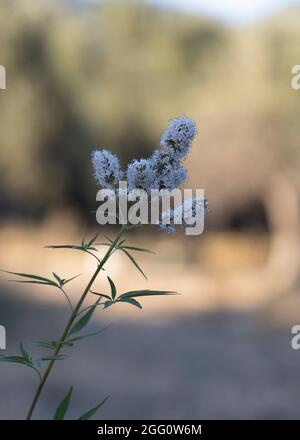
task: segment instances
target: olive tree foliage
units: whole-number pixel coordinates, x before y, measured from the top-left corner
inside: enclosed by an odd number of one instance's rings
[[[246,29],[231,29],[201,17],[154,8],[139,1],[107,1],[92,4],[70,0],[58,1],[2,0],[0,6],[0,64],[7,68],[7,89],[0,92],[0,188],[1,212],[38,215],[46,210],[68,204],[87,212],[94,207],[94,189],[90,171],[89,155],[92,150],[109,146],[118,153],[123,163],[146,155],[156,147],[158,136],[171,115],[184,113],[196,120],[199,128],[199,137],[190,159],[191,178],[189,185],[198,186],[199,174],[214,208],[210,218],[223,223],[223,213],[232,205],[242,204],[259,191],[272,173],[296,170],[299,164],[299,92],[291,88],[291,67],[299,62],[299,9],[287,11],[267,21]],[[224,176],[232,176],[224,186]]]
[[[46,0],[34,2],[21,0],[2,0],[0,7],[0,21],[1,61],[7,71],[7,91],[1,92],[0,119],[0,176],[2,208],[15,213],[36,215],[65,203],[83,208],[91,208],[94,197],[93,183],[90,176],[89,151],[109,145],[120,154],[124,162],[132,158],[141,156],[155,148],[157,136],[172,114],[188,113],[193,116],[193,94],[200,81],[205,82],[209,76],[210,66],[222,53],[227,41],[228,31],[211,21],[152,8],[140,2],[103,2],[89,6],[70,1],[60,2]]]

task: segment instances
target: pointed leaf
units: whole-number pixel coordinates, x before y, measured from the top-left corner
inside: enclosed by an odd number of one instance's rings
[[[108,236],[103,234],[104,237],[111,243],[113,243],[113,240],[108,237]]]
[[[53,348],[53,344],[52,342],[42,341],[35,341],[34,340],[33,345],[37,347],[44,348],[53,349],[54,347]]]
[[[129,246],[125,245],[127,246],[122,246],[122,249],[137,251],[142,252],[155,254],[155,252],[149,249],[136,247],[132,246]]]
[[[8,280],[11,282],[27,284],[31,284],[46,285],[50,286],[59,287],[55,282],[51,281],[47,282],[37,281],[31,280],[33,281],[27,280]]]
[[[40,370],[42,367],[42,359],[40,358],[36,358],[34,359],[33,360],[33,365]]]
[[[85,413],[81,416],[80,416],[78,420],[87,420],[91,418],[100,408],[108,399],[109,397],[108,395],[101,403],[96,406]]]
[[[114,283],[110,277],[108,275],[107,277],[110,284],[111,290],[111,298],[114,300],[116,296],[117,291],[116,288],[115,284]]]
[[[21,364],[28,365],[28,360],[21,356],[0,356],[0,362],[8,362]]]
[[[102,329],[99,330],[91,333],[89,333],[85,335],[80,336],[69,339],[66,341],[64,341],[73,345],[74,342],[94,336],[99,334],[105,331],[111,325],[108,325]]]
[[[45,348],[53,350],[54,349],[59,345],[59,342],[57,341],[50,341],[52,342],[44,341],[34,341],[33,344],[34,345],[41,348]],[[65,340],[62,344],[61,342],[61,346],[71,346],[74,344],[71,344],[66,341]]]
[[[53,420],[63,420],[68,409],[72,393],[73,389],[73,387],[71,386],[68,392],[58,406],[55,412]]]
[[[59,346],[63,347],[64,346],[68,347],[72,347],[73,345],[74,344],[69,341],[66,341],[59,343],[59,341],[54,341],[51,343],[53,343],[55,348],[57,348]]]
[[[120,295],[119,299],[121,299],[131,297],[136,297],[155,296],[166,296],[179,295],[175,292],[169,291],[163,291],[145,290],[142,290],[138,291],[130,291]]]
[[[55,278],[58,282],[61,287],[63,285],[63,281],[57,274],[53,272],[54,279]]]
[[[124,248],[120,248],[128,257],[134,265],[140,272],[144,277],[146,280],[147,278],[145,274],[138,264],[129,252],[127,252]]]
[[[30,361],[30,357],[28,353],[24,347],[22,341],[20,344],[20,350],[22,355],[25,359]]]
[[[113,305],[115,302],[110,300],[108,302],[107,300],[104,304],[103,310],[104,309],[106,309]]]
[[[94,312],[94,311],[98,304],[96,303],[95,305],[88,309],[86,313],[75,323],[69,332],[69,335],[78,332],[84,328],[88,323],[92,316]]]
[[[45,248],[56,249],[69,249],[82,250],[83,248],[82,246],[78,245],[46,245]]]
[[[50,356],[45,356],[41,357],[42,361],[48,361],[57,360],[61,360],[65,359],[66,356],[64,355],[48,355]]]
[[[70,282],[80,276],[82,274],[78,274],[78,275],[72,277],[66,280],[65,279],[63,285],[64,283],[64,285]]]
[[[91,293],[98,296],[105,298],[109,300],[111,299],[110,296],[107,295],[102,293],[98,293],[91,290],[90,291]]]
[[[87,244],[88,248],[89,247],[95,242],[99,235],[99,233],[97,233]]]
[[[56,285],[56,283],[54,281],[47,278],[32,274],[23,273],[19,273],[15,272],[1,270],[3,272],[18,276],[25,278],[29,278],[32,280],[36,280],[34,281],[16,281],[19,282],[29,282],[35,283],[33,282],[39,283],[43,283],[53,285],[57,286]]]
[[[140,303],[136,300],[133,298],[127,297],[125,298],[120,300],[119,302],[125,302],[133,305],[134,306],[139,307],[137,308],[142,309],[142,307]]]

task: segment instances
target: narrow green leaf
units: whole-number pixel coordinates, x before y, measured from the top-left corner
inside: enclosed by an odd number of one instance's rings
[[[33,281],[27,280],[9,280],[9,281],[17,283],[30,284],[48,285],[49,286],[59,287],[55,282],[51,281],[47,282],[37,281],[31,280]]]
[[[68,249],[83,250],[83,247],[80,245],[46,245],[45,248],[56,249]]]
[[[38,347],[40,348],[55,349],[59,344],[59,342],[57,341],[49,341],[51,342],[45,341],[35,341],[34,340],[33,345]],[[71,346],[74,345],[66,342],[68,341],[63,341],[65,342],[61,343],[61,346]]]
[[[47,278],[36,275],[24,273],[20,273],[8,271],[1,270],[4,272],[13,275],[19,276],[25,278],[29,278],[32,280],[36,280],[34,281],[16,281],[19,282],[35,282],[48,284],[52,285],[56,285],[56,283],[54,281]]]
[[[118,301],[119,302],[123,302],[128,303],[139,308],[140,309],[142,309],[142,307],[140,303],[136,300],[133,298],[127,297]]]
[[[108,399],[110,397],[108,396],[104,398],[102,402],[82,415],[80,416],[78,420],[87,420],[91,418],[102,406]]]
[[[88,245],[87,243],[88,248],[95,242],[99,235],[99,233],[97,233],[88,243]]]
[[[38,347],[43,348],[51,349],[52,350],[58,347],[58,345],[59,345],[67,347],[72,347],[74,344],[76,342],[83,339],[97,335],[101,333],[107,329],[110,325],[108,325],[105,327],[97,331],[80,336],[71,338],[66,340],[60,344],[59,343],[59,341],[53,341],[49,342],[43,341],[35,341],[33,344]],[[49,356],[48,359],[46,360],[49,360]],[[45,355],[44,358],[45,360]]]
[[[78,274],[78,275],[72,277],[66,280],[65,279],[63,285],[64,283],[64,285],[70,282],[80,276],[82,274]]]
[[[30,357],[24,346],[22,342],[20,344],[20,350],[22,355],[25,359],[30,361]]]
[[[91,293],[98,296],[105,298],[109,300],[111,299],[110,296],[107,295],[102,293],[98,293],[91,290],[90,291]]]
[[[56,273],[52,272],[54,277],[58,282],[61,287],[63,285],[63,281]]]
[[[53,349],[54,347],[53,348],[53,344],[52,342],[42,341],[35,341],[34,340],[33,345],[37,347],[44,348]]]
[[[37,358],[33,359],[33,364],[36,368],[40,370],[42,367],[42,359],[40,358]]]
[[[110,277],[108,275],[107,277],[110,284],[111,292],[111,298],[114,300],[116,296],[117,291],[116,288],[115,284],[114,283]]]
[[[8,362],[22,364],[28,365],[28,362],[24,357],[20,356],[0,356],[0,362]]]
[[[80,336],[69,339],[66,341],[64,342],[67,342],[73,345],[73,343],[90,337],[95,336],[103,332],[108,328],[111,326],[109,325],[107,325],[107,326],[102,329],[101,329],[97,331]]]
[[[68,409],[72,393],[73,389],[73,387],[71,386],[68,392],[58,406],[55,412],[53,420],[63,420]]]
[[[61,360],[65,359],[66,356],[64,355],[48,355],[50,356],[45,356],[41,357],[42,361]]]
[[[120,295],[118,299],[137,297],[154,296],[166,296],[179,295],[175,292],[169,291],[163,291],[145,290],[142,290],[138,291],[130,291]]]
[[[110,248],[111,244],[112,243],[96,243],[97,246],[109,246]]]
[[[98,262],[99,263],[102,261],[95,255],[89,250],[93,250],[97,252],[99,250],[93,247],[88,247],[87,244],[85,244],[80,246],[76,245],[51,245],[45,246],[46,248],[59,249],[72,249],[82,251],[87,253],[94,257]]]
[[[145,274],[138,264],[129,252],[127,252],[124,248],[120,248],[128,257],[134,265],[140,272],[144,277],[146,280],[147,278]]]
[[[108,236],[103,234],[104,237],[111,243],[113,243],[113,240],[108,237]]]
[[[59,344],[62,348],[64,346],[68,347],[72,347],[73,345],[74,344],[69,341],[66,341],[59,343],[59,341],[53,341],[53,343],[56,349]]]
[[[106,309],[113,305],[115,302],[110,300],[108,302],[107,300],[104,304],[103,310],[104,309]]]
[[[69,332],[69,335],[78,332],[84,328],[88,323],[92,316],[94,311],[98,304],[97,303],[89,309],[87,311],[73,326]]]
[[[132,246],[129,246],[125,245],[127,246],[122,246],[122,249],[137,251],[142,252],[155,254],[155,252],[149,249],[136,247]]]
[[[61,283],[61,278],[54,272],[52,272],[53,275],[57,282],[58,281],[60,285]]]

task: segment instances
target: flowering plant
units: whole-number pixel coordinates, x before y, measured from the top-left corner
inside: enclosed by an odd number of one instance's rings
[[[99,334],[103,329],[93,333],[83,333],[95,311],[101,306],[105,309],[121,302],[137,307],[141,309],[140,299],[145,296],[172,295],[176,293],[169,291],[143,290],[129,291],[119,294],[113,280],[107,275],[107,279],[110,292],[103,293],[92,290],[95,282],[104,269],[107,262],[114,253],[118,251],[123,252],[140,272],[146,276],[131,253],[136,252],[152,252],[147,249],[127,245],[123,236],[125,232],[133,226],[128,224],[122,224],[120,230],[114,239],[107,238],[105,243],[97,243],[98,234],[89,240],[83,240],[79,245],[51,245],[46,247],[53,249],[70,249],[85,252],[95,259],[96,267],[78,302],[74,305],[67,291],[66,286],[77,277],[66,279],[55,273],[49,278],[33,274],[3,271],[18,277],[17,282],[36,284],[43,286],[51,286],[59,290],[66,298],[70,311],[69,318],[61,335],[57,340],[47,341],[35,341],[34,345],[48,352],[37,357],[31,355],[21,342],[20,347],[20,353],[12,356],[1,356],[0,361],[20,364],[35,371],[39,380],[26,420],[30,420],[53,367],[57,361],[62,361],[67,356],[61,353],[81,340]],[[117,156],[106,150],[92,152],[92,163],[96,180],[101,187],[118,192],[117,185],[125,176],[128,182],[128,191],[136,189],[142,189],[149,193],[152,189],[165,189],[172,190],[178,188],[185,180],[187,176],[187,171],[182,164],[182,160],[186,157],[196,133],[196,128],[194,122],[184,116],[170,121],[168,128],[163,134],[161,140],[161,148],[157,150],[147,159],[134,160],[128,165],[126,173],[122,171]],[[54,414],[54,419],[60,420],[65,418],[71,397],[73,388],[71,386],[67,393],[58,406]],[[175,220],[179,213],[174,209],[169,209],[169,223],[161,222],[159,225],[161,229],[172,233],[176,233]],[[91,418],[107,399],[107,396],[93,408],[83,413],[78,419],[84,420]],[[194,211],[197,200],[191,199],[189,203],[185,202],[180,212]],[[105,254],[101,259],[97,255],[99,245],[108,248]],[[96,301],[90,306],[83,305],[89,295],[94,295]]]

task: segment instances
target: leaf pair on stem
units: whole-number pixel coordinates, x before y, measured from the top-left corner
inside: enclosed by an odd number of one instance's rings
[[[107,276],[110,286],[111,290],[110,296],[106,294],[102,293],[98,293],[93,291],[91,293],[107,299],[104,303],[104,309],[108,308],[114,304],[122,302],[130,304],[141,309],[143,308],[140,303],[135,299],[137,298],[149,296],[157,296],[174,295],[177,293],[170,291],[143,290],[129,291],[118,296],[117,295],[117,290],[115,285],[111,278]]]

